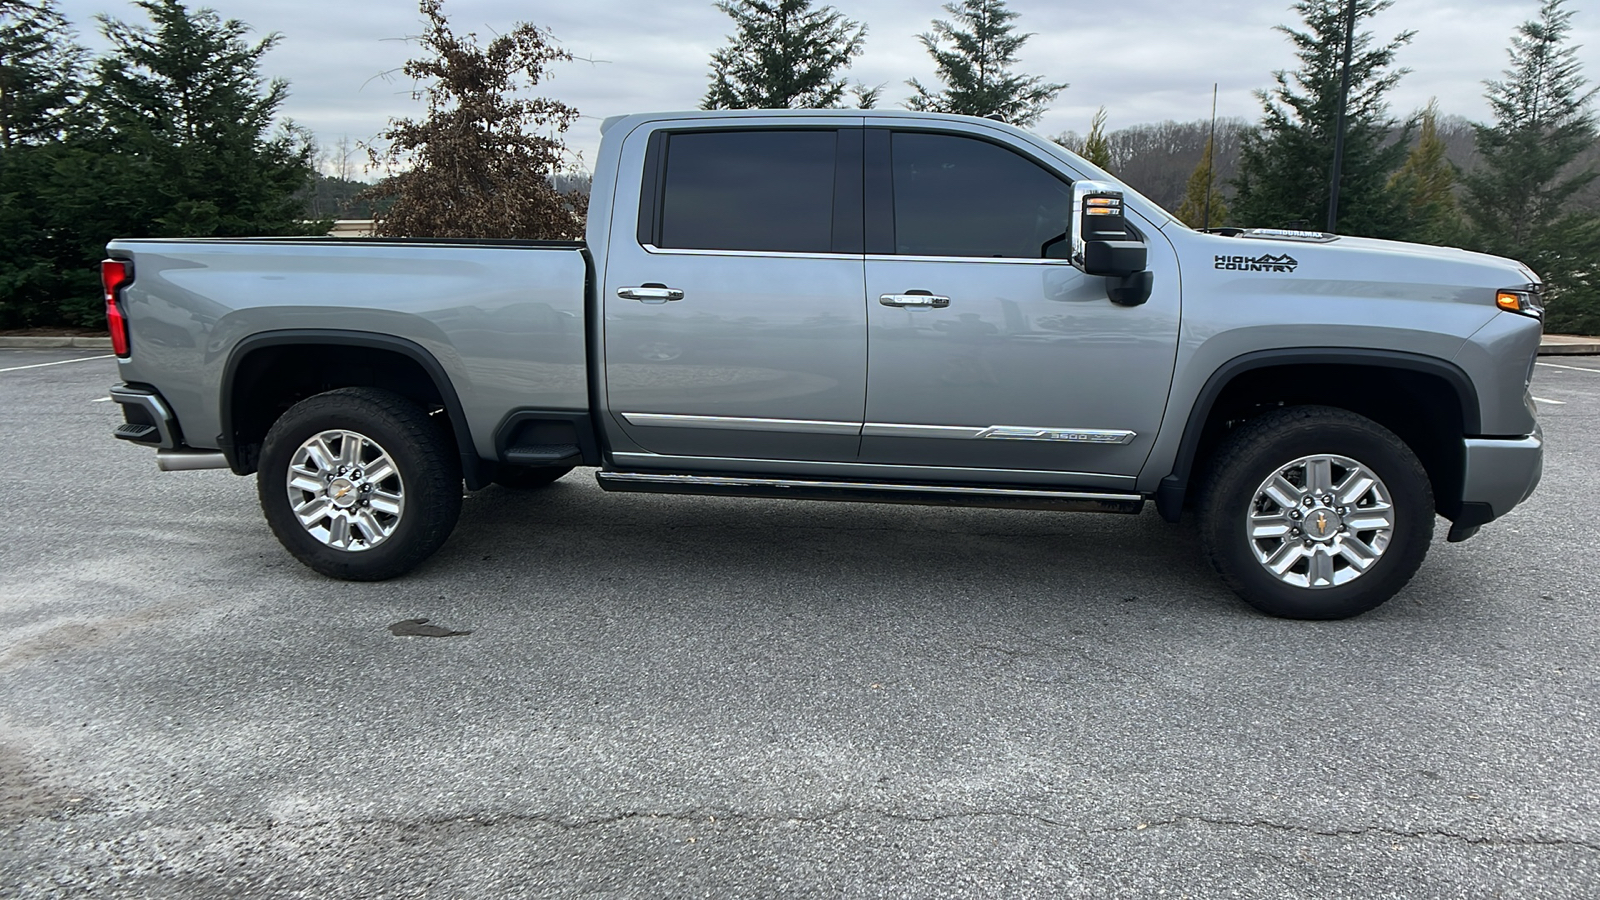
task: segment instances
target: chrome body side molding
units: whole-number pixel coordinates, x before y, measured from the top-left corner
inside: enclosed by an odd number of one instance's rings
[[[995,425],[991,426],[956,426],[872,423],[861,424],[842,421],[666,414],[624,412],[619,414],[631,425],[645,427],[664,427],[841,435],[858,434],[875,437],[1018,440],[1125,445],[1134,440],[1136,432],[1128,430]]]
[[[863,436],[918,438],[1020,440],[1126,445],[1134,440],[1136,432],[1127,430],[1021,426],[950,426],[868,423],[863,428]]]
[[[862,426],[858,423],[837,421],[665,414],[625,413],[619,413],[630,425],[643,426],[735,430],[791,432],[796,433],[848,435],[859,434]]]
[[[994,426],[981,431],[976,437],[983,439],[1046,441],[1124,445],[1133,441],[1137,433],[1129,430],[1091,429],[1036,428],[1010,426]]]

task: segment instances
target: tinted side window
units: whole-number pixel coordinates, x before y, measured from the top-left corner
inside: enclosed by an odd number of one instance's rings
[[[672,134],[668,140],[661,217],[660,246],[668,248],[764,251],[825,252],[830,251],[835,189],[836,131],[714,131]]]
[[[1035,259],[1045,257],[1045,245],[1065,232],[1071,209],[1071,187],[1067,181],[1016,152],[982,140],[945,134],[893,133],[891,146],[896,253],[907,255],[1026,258]]]

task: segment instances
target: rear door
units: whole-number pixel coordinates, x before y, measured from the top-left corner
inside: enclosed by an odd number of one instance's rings
[[[1156,289],[1147,304],[1129,308],[1109,303],[1104,278],[1087,276],[1067,262],[1063,236],[1072,205],[1069,175],[1047,157],[1033,155],[978,127],[935,130],[904,128],[869,128],[866,138],[867,260],[869,387],[860,461],[982,471],[984,480],[1029,480],[1017,469],[1062,473],[1065,482],[1108,483],[1095,476],[1136,476],[1158,432],[1174,365],[1180,297],[1175,254],[1156,228],[1145,228]]]
[[[606,402],[618,431],[644,452],[668,456],[853,461],[857,454],[865,400],[866,334],[861,211],[861,130],[836,117],[809,122],[791,117],[764,128],[743,119],[725,128],[698,122],[693,130],[663,127],[646,137],[637,218],[628,229],[621,214],[614,217],[603,288]],[[626,203],[619,178],[618,210]]]

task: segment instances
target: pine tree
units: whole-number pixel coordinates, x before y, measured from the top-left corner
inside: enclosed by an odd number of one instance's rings
[[[1562,213],[1568,200],[1597,176],[1593,170],[1566,173],[1567,166],[1596,141],[1595,118],[1589,106],[1596,90],[1587,90],[1576,55],[1579,47],[1565,45],[1573,12],[1561,9],[1565,0],[1545,0],[1537,20],[1524,23],[1512,39],[1509,53],[1512,64],[1503,81],[1489,81],[1486,94],[1495,123],[1474,125],[1482,165],[1462,179],[1466,190],[1466,210],[1483,247],[1507,252],[1522,251]]]
[[[1418,142],[1411,150],[1403,166],[1390,178],[1389,188],[1401,198],[1408,219],[1407,238],[1413,241],[1436,244],[1455,244],[1461,240],[1460,211],[1455,197],[1456,169],[1446,157],[1446,147],[1438,132],[1438,111],[1436,103],[1432,102],[1420,113],[1420,128]]]
[[[13,2],[0,5],[0,149],[9,149],[20,144],[35,144],[62,137],[70,114],[82,93],[84,49],[76,43],[72,30],[54,0],[38,0],[34,3]]]
[[[1208,139],[1201,159],[1188,180],[1184,198],[1176,213],[1178,218],[1193,228],[1218,227],[1226,223],[1229,211],[1221,191],[1215,181],[1214,158],[1214,140]]]
[[[931,32],[918,36],[933,59],[943,88],[931,89],[912,79],[906,83],[916,92],[907,102],[908,109],[997,118],[1012,125],[1027,126],[1037,121],[1057,94],[1069,86],[1065,83],[1047,83],[1042,76],[1017,75],[1010,70],[1018,51],[1032,34],[1016,34],[1012,22],[1019,15],[1007,9],[1004,0],[963,0],[943,7],[958,23],[935,19]]]
[[[1301,65],[1295,72],[1274,72],[1275,88],[1257,92],[1264,114],[1258,128],[1243,138],[1232,212],[1236,221],[1251,226],[1283,226],[1297,221],[1319,229],[1326,223],[1344,44],[1346,0],[1301,0],[1290,7],[1301,15],[1305,30],[1277,26],[1292,42]],[[1375,45],[1371,32],[1359,30],[1359,23],[1392,6],[1392,0],[1355,0],[1358,28],[1353,42],[1337,230],[1347,234],[1395,238],[1404,236],[1406,217],[1399,196],[1387,190],[1389,177],[1405,157],[1412,127],[1389,116],[1385,96],[1409,70],[1392,67],[1398,51],[1409,42],[1414,33],[1405,31],[1383,45]]]
[[[111,51],[96,61],[86,103],[93,116],[92,148],[126,162],[128,180],[116,186],[142,208],[131,211],[119,234],[172,236],[247,235],[304,233],[303,209],[296,196],[312,179],[310,135],[276,118],[289,90],[282,79],[265,81],[260,73],[262,58],[281,38],[277,33],[248,43],[249,26],[239,20],[223,20],[209,8],[191,12],[181,0],[134,0],[150,19],[149,28],[102,15],[98,22]]]
[[[813,10],[811,0],[719,0],[715,6],[733,19],[736,33],[728,38],[728,44],[713,54],[711,61],[711,85],[701,105],[705,109],[788,108],[831,108],[837,106],[847,90],[847,82],[839,75],[862,50],[867,29],[827,5]],[[876,92],[860,87],[857,102],[876,101]]]
[[[858,82],[850,88],[855,108],[860,109],[875,109],[880,101],[885,84],[869,87],[862,83]]]
[[[556,46],[549,32],[527,23],[518,23],[508,32],[479,47],[476,34],[455,35],[443,11],[443,0],[419,0],[428,27],[420,40],[425,56],[406,62],[402,72],[424,84],[416,93],[428,103],[425,120],[393,119],[381,137],[388,142],[385,150],[370,149],[371,162],[394,173],[361,199],[393,201],[376,219],[378,234],[438,237],[483,237],[556,239],[582,236],[586,199],[579,191],[559,192],[551,178],[569,168],[569,153],[559,138],[578,117],[578,110],[548,98],[518,98],[516,92],[538,85],[550,63],[572,59],[570,53]]]
[[[75,248],[65,241],[51,191],[56,165],[82,92],[83,52],[54,0],[0,0],[0,327],[66,324],[60,306],[61,296],[73,294]]]
[[[1598,176],[1592,168],[1570,171],[1575,159],[1596,142],[1596,126],[1591,104],[1596,90],[1586,88],[1575,46],[1567,44],[1573,12],[1562,8],[1565,0],[1545,0],[1536,19],[1522,24],[1512,38],[1505,80],[1485,82],[1494,123],[1474,125],[1482,166],[1464,176],[1464,204],[1477,249],[1521,259],[1535,268],[1549,283],[1549,328],[1600,332],[1600,287],[1592,270],[1600,249],[1600,227],[1594,215],[1571,210],[1573,196]]]
[[[1076,151],[1089,162],[1108,172],[1111,172],[1112,156],[1110,146],[1107,138],[1106,127],[1108,116],[1106,109],[1102,105],[1091,119],[1090,129],[1081,146]]]

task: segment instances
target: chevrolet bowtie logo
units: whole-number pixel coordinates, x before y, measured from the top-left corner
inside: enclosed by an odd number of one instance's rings
[[[1324,514],[1319,513],[1317,520],[1317,525],[1319,534],[1325,534],[1327,521]]]

